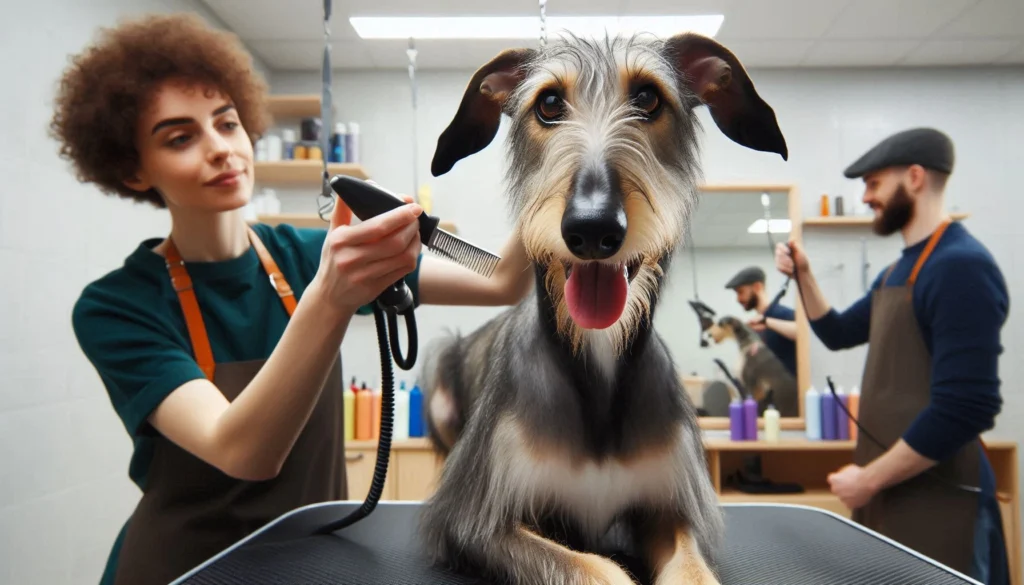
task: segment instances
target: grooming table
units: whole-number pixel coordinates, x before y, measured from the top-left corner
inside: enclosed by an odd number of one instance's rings
[[[381,502],[370,516],[331,535],[309,536],[316,527],[341,518],[358,508],[362,502],[332,502],[305,507],[285,515],[176,580],[172,585],[480,585],[482,581],[429,566],[421,556],[415,533],[419,507],[418,502]],[[770,504],[725,504],[726,548],[720,570],[722,585],[957,585],[978,583],[851,521],[827,511],[803,506]]]

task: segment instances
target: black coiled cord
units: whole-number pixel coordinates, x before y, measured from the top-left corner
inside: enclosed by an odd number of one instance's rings
[[[340,520],[326,524],[316,530],[315,534],[330,534],[367,517],[375,508],[382,494],[387,474],[394,423],[394,378],[392,364],[392,351],[396,362],[403,370],[410,371],[416,361],[418,341],[412,296],[403,281],[399,281],[379,296],[373,306],[382,371],[381,419],[376,462],[368,495],[359,508]],[[397,316],[400,312],[404,315],[408,330],[409,351],[406,357],[402,359],[397,330]],[[387,322],[384,315],[387,311]]]

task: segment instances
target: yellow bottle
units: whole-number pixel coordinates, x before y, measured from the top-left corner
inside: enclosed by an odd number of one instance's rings
[[[430,186],[424,183],[419,189],[417,196],[417,202],[423,210],[423,212],[428,214],[432,213],[432,194]]]

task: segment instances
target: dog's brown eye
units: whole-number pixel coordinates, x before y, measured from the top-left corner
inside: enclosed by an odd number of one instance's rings
[[[633,101],[635,106],[649,116],[653,115],[657,110],[660,104],[660,100],[656,91],[652,86],[646,86],[639,89],[635,94]]]
[[[541,94],[538,99],[536,109],[538,115],[542,122],[548,123],[553,122],[561,118],[564,113],[565,105],[561,97],[556,93],[552,91],[548,91]]]

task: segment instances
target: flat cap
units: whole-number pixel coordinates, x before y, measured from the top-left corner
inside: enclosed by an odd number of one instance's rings
[[[897,133],[885,139],[862,156],[844,171],[844,176],[848,178],[859,178],[871,172],[885,168],[899,166],[919,165],[925,168],[946,173],[952,173],[955,158],[953,143],[947,135],[933,128],[914,128]]]
[[[744,269],[737,273],[725,286],[726,289],[733,289],[739,286],[750,284],[757,282],[765,283],[765,272],[761,269],[755,266],[751,266]]]

